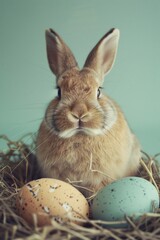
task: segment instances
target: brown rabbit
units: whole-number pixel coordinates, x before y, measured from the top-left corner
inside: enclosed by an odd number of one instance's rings
[[[79,189],[85,196],[89,196],[95,193],[105,185],[119,178],[135,174],[139,166],[139,161],[141,156],[139,144],[135,136],[131,131],[120,108],[112,99],[101,92],[104,75],[109,72],[114,62],[117,50],[119,37],[119,29],[111,29],[98,43],[89,54],[82,70],[79,69],[76,61],[71,51],[57,33],[51,29],[46,31],[47,52],[49,65],[56,78],[58,93],[57,97],[51,101],[47,109],[39,130],[37,141],[37,154],[38,162],[44,177],[48,177],[60,179],[66,181],[75,181],[79,185]]]

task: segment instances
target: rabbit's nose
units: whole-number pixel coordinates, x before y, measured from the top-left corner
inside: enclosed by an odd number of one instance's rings
[[[79,103],[75,104],[74,105],[71,110],[72,119],[73,118],[75,119],[73,120],[79,121],[83,121],[87,116],[88,118],[89,113],[86,105],[84,104],[77,104]]]

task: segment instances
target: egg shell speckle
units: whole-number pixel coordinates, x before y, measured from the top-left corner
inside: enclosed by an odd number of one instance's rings
[[[47,178],[43,178],[41,179],[35,180],[28,183],[22,187],[18,194],[16,204],[19,215],[23,217],[29,224],[33,224],[33,216],[36,215],[38,222],[37,221],[38,226],[42,226],[50,224],[52,218],[57,219],[68,219],[71,217],[81,218],[84,217],[88,217],[89,213],[89,206],[87,201],[83,195],[75,188],[71,185],[65,182],[59,180]]]
[[[137,218],[145,213],[154,211],[153,206],[158,209],[159,205],[159,196],[157,191],[155,187],[148,181],[142,178],[136,177],[127,177],[116,181],[112,183],[100,190],[100,191],[94,199],[91,208],[92,214],[94,219],[98,219],[108,221],[119,221],[124,220],[124,216],[133,216]]]

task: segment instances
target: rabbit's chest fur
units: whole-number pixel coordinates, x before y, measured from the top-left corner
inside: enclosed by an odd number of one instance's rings
[[[62,139],[55,135],[52,136],[52,142],[51,137],[47,139],[46,131],[43,132],[44,127],[42,122],[42,129],[38,138],[37,147],[38,145],[42,146],[37,150],[37,155],[40,166],[45,177],[57,178],[66,181],[68,180],[77,182],[77,184],[96,191],[104,185],[123,176],[128,175],[129,171],[129,156],[132,151],[131,147],[127,147],[133,145],[130,143],[132,140],[130,136],[127,137],[126,131],[125,136],[121,143],[117,144],[116,136],[112,136],[112,132],[108,132],[108,141],[106,135],[102,136],[90,137],[86,135],[82,134],[78,134],[68,139]],[[43,148],[43,141],[45,141],[45,148]],[[123,133],[121,133],[122,139],[123,137]]]

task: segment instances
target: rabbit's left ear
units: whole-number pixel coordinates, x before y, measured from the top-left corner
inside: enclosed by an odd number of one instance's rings
[[[118,46],[119,36],[120,34],[118,29],[111,29],[108,33],[103,36],[103,37],[92,50],[88,56],[86,61],[84,65],[84,67],[90,68],[94,70],[100,77],[100,81],[103,79],[104,75],[108,73],[111,69],[113,65],[116,55]]]
[[[51,29],[47,30],[46,31],[46,39],[47,53],[48,61],[50,68],[52,71],[57,77],[61,75],[62,73],[75,67],[78,67],[77,64],[76,60],[73,54],[69,48],[59,35],[53,30]]]

